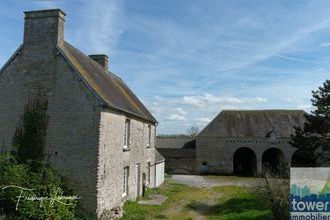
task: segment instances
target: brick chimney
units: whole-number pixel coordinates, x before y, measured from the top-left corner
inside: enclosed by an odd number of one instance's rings
[[[63,46],[64,38],[64,31],[65,13],[59,9],[50,9],[52,10],[47,10],[29,11],[25,12],[24,38],[23,42],[25,46],[40,47],[45,48],[58,46],[61,47]]]
[[[89,55],[90,59],[91,58],[99,64],[106,70],[108,70],[108,56],[103,54],[98,54],[96,55]]]

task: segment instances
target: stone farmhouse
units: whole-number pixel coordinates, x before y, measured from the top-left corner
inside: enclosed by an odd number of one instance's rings
[[[87,56],[64,40],[64,33],[65,13],[59,9],[25,12],[24,38],[22,44],[3,67],[0,71],[0,139],[6,149],[11,149],[13,136],[18,122],[28,101],[38,98],[41,90],[48,102],[47,112],[49,119],[47,130],[45,151],[52,165],[56,167],[63,175],[69,179],[75,192],[80,198],[80,207],[98,216],[114,207],[121,206],[124,201],[136,198],[142,194],[145,187],[158,187],[164,180],[164,159],[155,148],[155,136],[157,121],[148,110],[129,88],[123,80],[108,70],[108,57],[104,55],[93,55]]]
[[[167,161],[165,169],[167,173],[195,173],[232,174],[252,176],[259,174],[265,169],[270,169],[276,172],[283,164],[290,164],[296,150],[289,143],[295,126],[302,127],[304,123],[304,111],[300,110],[224,110],[217,116],[199,133],[195,139],[180,137],[175,138],[157,137],[157,148]]]

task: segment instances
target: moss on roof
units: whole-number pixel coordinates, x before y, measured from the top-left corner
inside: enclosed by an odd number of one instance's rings
[[[294,130],[294,126],[302,127],[305,121],[304,114],[306,113],[302,110],[224,110],[212,121],[202,130],[198,136],[207,136],[230,137],[265,137],[270,130],[274,128],[276,132],[279,137],[290,137]]]
[[[155,123],[157,123],[156,119],[153,116],[148,110],[129,88],[124,82],[124,81],[114,74],[108,71],[103,69],[99,64],[92,59],[75,48],[71,45],[65,41],[64,48],[61,48],[64,54],[69,61],[79,73],[81,76],[89,85],[94,91],[108,106],[118,110],[123,111],[138,117],[149,121]]]

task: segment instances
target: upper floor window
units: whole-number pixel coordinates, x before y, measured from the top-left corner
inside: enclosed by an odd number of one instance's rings
[[[147,147],[151,147],[151,135],[152,137],[151,132],[151,125],[148,125],[148,142]]]
[[[124,148],[129,148],[130,136],[130,121],[131,120],[127,119],[125,121],[125,127],[124,142]]]

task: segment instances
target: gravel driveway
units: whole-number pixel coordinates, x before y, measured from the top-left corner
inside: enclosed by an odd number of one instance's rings
[[[253,187],[262,184],[264,180],[261,178],[242,177],[230,176],[209,176],[189,175],[173,175],[169,178],[177,182],[186,185],[192,186],[195,187],[204,187],[209,188],[217,186],[236,186],[249,187]]]

